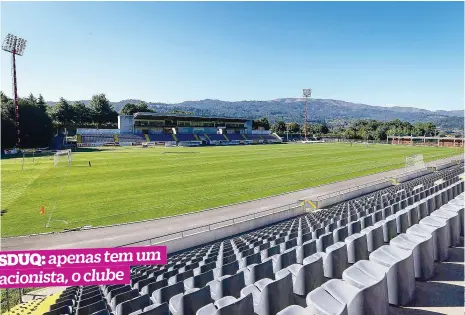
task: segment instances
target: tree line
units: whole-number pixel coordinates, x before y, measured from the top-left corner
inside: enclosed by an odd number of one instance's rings
[[[337,126],[331,127],[324,123],[311,123],[307,124],[307,135],[310,136],[322,137],[323,136],[349,139],[372,140],[386,140],[388,136],[445,136],[443,132],[438,130],[436,126],[430,122],[419,122],[412,124],[408,122],[397,119],[390,121],[367,120],[362,119],[353,121],[343,126]],[[282,121],[278,121],[270,127],[271,131],[276,133],[281,136],[288,134],[294,135],[299,134],[304,134],[304,127],[295,122],[289,123]]]
[[[116,128],[118,114],[104,94],[98,94],[93,96],[88,106],[82,102],[79,101],[71,103],[62,97],[54,106],[48,106],[42,95],[35,97],[32,93],[26,98],[19,98],[18,102],[19,108],[20,140],[20,147],[26,148],[39,147],[48,147],[52,142],[53,136],[61,133],[65,130],[71,130],[80,127],[103,128]],[[11,148],[15,146],[17,137],[15,122],[15,109],[14,100],[8,97],[2,92],[0,92],[1,110],[1,130],[2,134],[1,141],[2,148]]]
[[[61,134],[67,129],[72,135],[77,127],[89,128],[117,128],[117,118],[118,114],[114,109],[112,103],[106,98],[105,94],[99,94],[93,95],[91,100],[86,105],[83,101],[70,102],[62,98],[53,106],[48,106],[42,95],[35,96],[31,94],[26,98],[19,99],[21,147],[45,147],[50,145],[54,135]],[[356,120],[341,126],[330,126],[325,123],[307,123],[307,135],[320,137],[322,136],[352,139],[379,140],[386,140],[388,135],[402,135],[425,136],[444,135],[439,132],[434,124],[430,122],[418,122],[413,124],[397,119],[390,121],[366,120]],[[1,144],[3,148],[11,148],[15,146],[16,141],[15,112],[14,101],[1,92],[1,129],[2,135]],[[282,136],[287,134],[294,135],[304,134],[304,127],[296,122],[287,123],[281,120],[271,125],[267,118],[253,120],[253,129],[261,129],[270,130]],[[129,103],[125,104],[121,110],[122,115],[131,115],[138,112],[155,112],[144,101],[137,104]],[[168,114],[180,114],[189,115],[193,113],[180,110],[173,110]]]

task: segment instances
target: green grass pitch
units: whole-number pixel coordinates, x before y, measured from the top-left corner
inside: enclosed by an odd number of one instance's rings
[[[72,166],[68,169],[65,162],[54,168],[53,157],[39,157],[32,163],[31,157],[25,160],[24,170],[21,170],[22,159],[2,159],[2,201],[1,233],[2,237],[57,231],[90,225],[97,226],[175,215],[268,196],[402,167],[407,156],[422,153],[426,161],[452,156],[458,153],[456,149],[445,148],[375,145],[319,144],[297,145],[272,145],[188,148],[142,148],[138,147],[102,149],[98,151],[73,153]],[[39,215],[41,205],[45,206],[45,215]],[[51,213],[51,222],[47,229],[46,224]],[[89,168],[88,160],[93,164]]]

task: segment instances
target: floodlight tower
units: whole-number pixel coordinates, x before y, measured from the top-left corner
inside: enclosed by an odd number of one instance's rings
[[[14,102],[15,108],[15,122],[17,134],[17,138],[16,147],[20,147],[20,139],[19,116],[19,107],[17,89],[16,63],[15,55],[22,56],[26,46],[27,41],[12,34],[8,34],[5,39],[2,45],[2,50],[7,52],[12,53],[12,61],[13,83]]]
[[[306,142],[307,140],[307,131],[308,113],[308,98],[311,97],[312,89],[308,88],[310,89],[303,89],[303,95],[306,99],[305,106],[305,120],[304,129],[305,135],[304,133],[305,139]]]

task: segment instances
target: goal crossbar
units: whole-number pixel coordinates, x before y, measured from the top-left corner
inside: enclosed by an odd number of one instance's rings
[[[71,149],[67,149],[67,150],[57,150],[54,156],[54,165],[55,167],[62,161],[66,160],[69,167],[71,164],[72,158],[72,154]]]

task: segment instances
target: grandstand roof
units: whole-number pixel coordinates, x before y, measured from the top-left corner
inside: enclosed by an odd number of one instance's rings
[[[169,114],[161,113],[143,112],[139,112],[134,114],[134,118],[137,119],[150,119],[171,118],[186,118],[194,120],[206,120],[204,119],[213,120],[220,120],[235,121],[239,121],[243,122],[251,120],[247,118],[233,117],[210,116],[199,116],[180,114]]]

